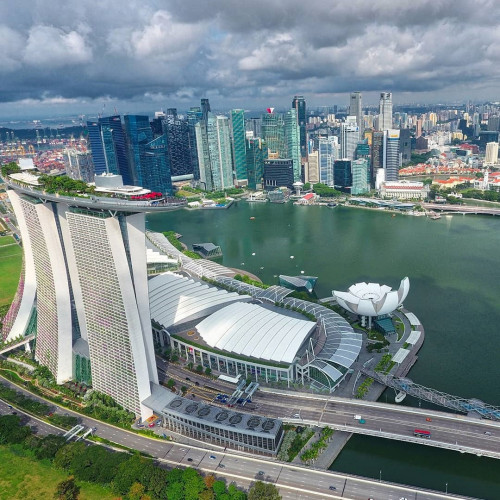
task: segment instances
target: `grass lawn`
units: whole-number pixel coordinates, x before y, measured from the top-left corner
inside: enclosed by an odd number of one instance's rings
[[[2,445],[0,449],[0,500],[29,500],[52,499],[58,483],[70,475],[65,471],[54,468],[48,460],[40,461],[25,455],[24,451],[18,445],[10,447]],[[118,497],[111,490],[98,485],[77,480],[77,484],[81,487],[79,500],[110,500]]]
[[[22,248],[16,244],[11,245],[11,243],[16,243],[12,236],[4,236],[0,238],[0,306],[7,305],[12,301],[18,286],[22,263]]]

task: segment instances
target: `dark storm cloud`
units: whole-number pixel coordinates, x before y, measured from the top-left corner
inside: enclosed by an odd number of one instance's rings
[[[257,98],[289,95],[298,92],[310,95],[346,92],[352,90],[373,91],[384,90],[413,93],[433,91],[444,96],[451,90],[464,89],[464,97],[481,97],[481,88],[498,86],[500,50],[500,8],[497,0],[421,0],[379,1],[353,0],[346,2],[327,0],[256,0],[249,2],[222,0],[88,0],[49,1],[5,0],[0,3],[0,75],[2,79],[0,102],[43,100],[49,103],[100,98],[150,100],[170,97],[187,100],[208,93],[249,102]]]

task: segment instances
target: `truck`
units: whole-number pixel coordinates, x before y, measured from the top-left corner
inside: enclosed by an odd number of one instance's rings
[[[365,424],[365,419],[363,419],[361,415],[355,415],[354,418],[356,420],[361,424]]]

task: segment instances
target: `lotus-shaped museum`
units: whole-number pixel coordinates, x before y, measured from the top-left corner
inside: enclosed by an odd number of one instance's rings
[[[399,289],[393,291],[389,286],[376,283],[367,283],[363,282],[352,285],[347,292],[333,291],[333,294],[340,306],[349,311],[360,316],[375,317],[390,313],[402,304],[408,294],[410,286],[409,278],[405,277],[401,282]]]

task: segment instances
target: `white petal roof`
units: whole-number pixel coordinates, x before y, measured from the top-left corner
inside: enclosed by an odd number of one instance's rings
[[[178,324],[204,317],[218,309],[236,301],[250,301],[251,297],[221,290],[201,282],[172,273],[167,272],[148,280],[151,318],[166,328]]]
[[[406,276],[402,281],[398,290],[394,291],[388,286],[375,283],[367,283],[363,282],[352,285],[347,292],[333,291],[339,305],[353,313],[364,316],[377,316],[390,313],[400,306],[406,298],[408,294],[410,286],[409,280]]]
[[[234,303],[219,310],[199,323],[196,327],[200,335],[207,344],[214,348],[245,356],[283,363],[292,363],[299,349],[308,336],[315,327],[317,323],[283,315],[255,304],[243,303]]]

